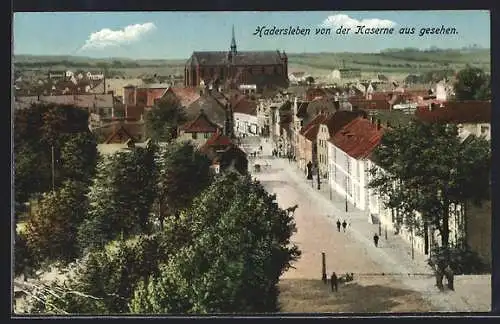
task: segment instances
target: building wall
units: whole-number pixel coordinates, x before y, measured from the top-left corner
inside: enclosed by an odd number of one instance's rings
[[[187,133],[183,131],[180,131],[177,141],[181,142],[188,141],[192,143],[196,146],[200,146],[206,143],[206,142],[214,133]],[[195,134],[196,138],[193,138],[193,134]]]
[[[259,127],[259,123],[257,117],[257,116],[239,113],[234,113],[235,129],[235,133],[238,134],[254,135],[258,135]]]
[[[227,65],[205,66],[195,66],[197,67],[186,66],[184,71],[185,77],[185,86],[199,86],[202,80],[209,81],[215,80],[217,77],[221,82],[231,77],[237,77],[237,81],[240,83],[245,83],[251,79],[255,75],[260,75],[264,74],[269,75],[276,75],[287,76],[287,63],[285,62],[281,64],[269,65],[254,65],[234,66],[228,67]]]
[[[322,123],[319,128],[317,139],[317,157],[320,175],[325,178],[329,177],[328,176],[328,168],[329,162],[328,164],[329,159],[328,152],[328,142],[329,136],[328,127]]]
[[[330,142],[327,142],[330,172],[329,184],[331,188],[341,195],[347,196],[347,200],[351,202],[355,207],[361,210],[368,210],[369,205],[367,200],[368,194],[366,186],[367,186],[367,168],[368,162],[363,159],[356,159],[350,156]]]
[[[468,131],[469,132],[479,137],[483,137],[488,140],[491,140],[491,124],[489,123],[465,123],[467,124],[462,124],[462,130]]]

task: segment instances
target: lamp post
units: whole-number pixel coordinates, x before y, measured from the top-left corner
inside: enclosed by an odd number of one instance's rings
[[[325,284],[327,283],[326,266],[326,257],[325,252],[322,252],[322,280]]]
[[[320,173],[319,166],[316,167],[317,173],[316,171],[317,175],[317,189],[320,190],[321,186]]]

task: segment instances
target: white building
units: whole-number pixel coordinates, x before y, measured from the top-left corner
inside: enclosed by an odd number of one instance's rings
[[[360,210],[368,210],[368,191],[367,187],[368,181],[368,158],[379,142],[382,137],[382,131],[379,126],[373,123],[369,120],[361,117],[357,117],[335,134],[333,138],[328,141],[329,179],[329,184],[332,190],[343,196]]]

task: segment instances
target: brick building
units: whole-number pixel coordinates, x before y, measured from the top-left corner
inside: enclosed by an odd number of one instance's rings
[[[211,85],[216,89],[220,86],[224,86],[230,88],[235,88],[241,85],[256,85],[259,93],[265,88],[288,87],[288,58],[285,52],[275,51],[246,51],[238,52],[233,27],[233,35],[229,51],[202,51],[194,52],[186,63],[184,73],[185,87],[195,87],[203,85]]]

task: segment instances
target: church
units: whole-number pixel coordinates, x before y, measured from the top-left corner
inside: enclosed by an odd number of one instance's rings
[[[233,27],[232,34],[232,38],[229,51],[195,51],[187,61],[185,66],[184,75],[184,83],[186,87],[210,86],[216,89],[220,87],[229,88],[235,88],[254,87],[258,93],[265,89],[288,88],[288,58],[284,51],[246,51],[238,52]]]

